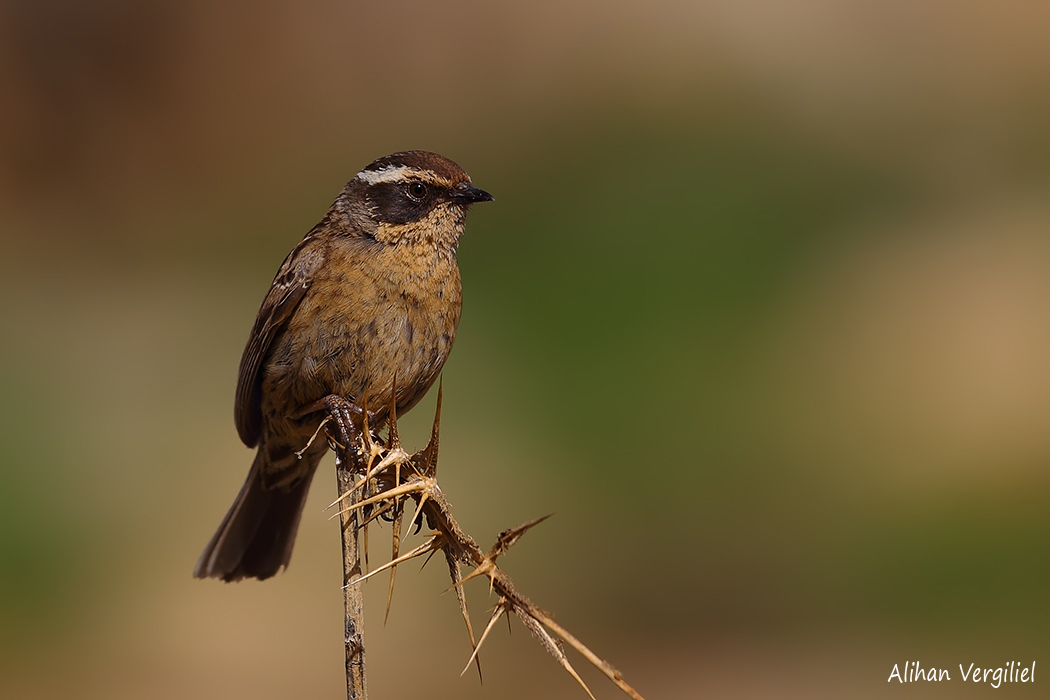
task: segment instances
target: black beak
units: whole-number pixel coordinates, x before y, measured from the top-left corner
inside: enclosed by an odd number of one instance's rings
[[[452,190],[451,201],[462,204],[470,204],[479,202],[494,201],[494,197],[489,193],[474,186],[468,183],[461,183]]]

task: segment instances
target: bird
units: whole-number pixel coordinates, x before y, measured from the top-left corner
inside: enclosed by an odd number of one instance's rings
[[[328,446],[325,440],[310,441],[323,421],[323,399],[334,394],[359,407],[366,402],[371,427],[378,429],[388,421],[391,404],[399,417],[419,402],[434,383],[450,353],[461,314],[462,291],[457,252],[468,209],[475,203],[493,201],[492,195],[474,186],[466,172],[450,159],[427,151],[402,151],[374,160],[347,183],[326,214],[287,255],[260,307],[240,362],[234,407],[236,428],[242,443],[257,450],[244,486],[195,565],[194,577],[235,581],[247,578],[267,579],[288,565],[311,480]]]

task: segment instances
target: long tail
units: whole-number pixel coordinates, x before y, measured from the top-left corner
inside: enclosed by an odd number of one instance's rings
[[[236,499],[217,530],[205,548],[194,569],[195,578],[220,578],[225,581],[236,581],[245,578],[267,579],[288,565],[306,498],[320,455],[304,455],[304,462],[310,460],[306,474],[291,488],[265,489],[260,474],[266,451],[260,446],[246,481]]]

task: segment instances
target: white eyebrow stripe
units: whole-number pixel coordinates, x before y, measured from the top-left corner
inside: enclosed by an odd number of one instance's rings
[[[409,174],[421,175],[417,169],[407,166],[401,165],[399,166],[386,167],[379,170],[363,170],[356,175],[355,179],[361,180],[371,185],[389,182],[403,182]]]

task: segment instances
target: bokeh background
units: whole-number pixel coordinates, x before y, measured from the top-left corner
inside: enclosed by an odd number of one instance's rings
[[[982,697],[993,690],[960,681],[955,665],[1050,664],[1050,48],[1045,2],[806,0],[448,2],[430,3],[7,0],[0,7],[0,688],[3,698],[340,697],[343,691],[338,527],[321,511],[335,493],[330,461],[314,484],[290,570],[265,583],[194,582],[190,569],[244,479],[252,454],[238,442],[231,417],[237,363],[255,312],[279,262],[359,168],[390,151],[422,147],[453,157],[498,199],[473,211],[460,252],[466,302],[458,343],[445,371],[442,483],[467,529],[487,545],[501,529],[553,511],[505,560],[520,587],[652,698]],[[369,683],[374,697],[579,698],[584,696],[520,626],[496,629],[484,652],[485,682],[459,672],[470,650],[440,566],[402,568],[389,624],[381,626],[385,580],[368,584]],[[910,660],[952,671],[950,684],[887,685],[890,670]],[[403,421],[410,445],[423,445],[434,396]],[[469,591],[478,626],[492,601],[481,583]],[[577,666],[603,699],[619,693],[580,660]],[[372,563],[382,562],[387,540],[372,531]],[[1046,681],[1005,691],[1036,698]]]

